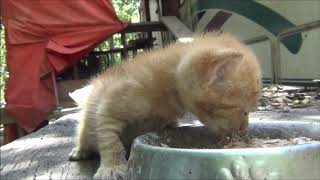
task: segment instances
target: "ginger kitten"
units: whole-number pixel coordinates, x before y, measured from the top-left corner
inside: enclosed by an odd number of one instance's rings
[[[98,179],[124,179],[127,166],[125,149],[135,136],[150,130],[160,129],[174,122],[187,111],[194,113],[206,127],[217,133],[231,132],[246,129],[248,122],[248,113],[256,108],[257,99],[261,85],[260,67],[253,52],[238,41],[235,37],[229,34],[221,34],[209,33],[202,36],[195,37],[193,41],[188,43],[178,43],[172,44],[162,49],[155,50],[139,55],[132,60],[110,68],[104,73],[92,80],[93,89],[82,111],[82,117],[79,127],[77,146],[70,154],[70,160],[78,160],[87,158],[90,152],[99,152],[101,159],[100,166],[93,178]],[[128,132],[133,129],[137,129],[132,137],[128,138]]]

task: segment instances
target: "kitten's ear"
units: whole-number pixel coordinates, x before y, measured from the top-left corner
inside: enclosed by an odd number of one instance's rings
[[[209,78],[210,83],[213,82],[225,80],[232,76],[233,74],[237,72],[238,68],[242,62],[243,60],[243,56],[240,52],[232,51],[222,51],[217,54],[213,55],[215,56],[210,64],[210,67],[208,67],[208,72]]]

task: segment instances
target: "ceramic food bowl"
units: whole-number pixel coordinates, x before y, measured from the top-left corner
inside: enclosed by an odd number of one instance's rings
[[[133,180],[150,179],[159,179],[164,180],[181,179],[316,179],[320,177],[320,143],[297,145],[278,147],[256,148],[222,149],[188,149],[164,147],[161,143],[160,136],[156,133],[147,133],[147,134],[137,137],[132,145],[127,172],[129,179]],[[272,139],[279,138],[292,138],[300,136],[311,138],[320,142],[320,123],[281,121],[261,121],[259,122],[251,122],[249,125],[249,136],[253,136],[263,138],[268,137]],[[180,132],[184,133],[197,141],[203,141],[203,137],[207,137],[208,132],[206,128],[202,126],[191,126],[178,128]]]

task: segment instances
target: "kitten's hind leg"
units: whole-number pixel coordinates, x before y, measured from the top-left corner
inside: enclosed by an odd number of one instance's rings
[[[83,112],[82,113],[82,118],[79,123],[77,135],[77,139],[76,146],[71,152],[69,155],[69,160],[72,161],[76,161],[86,159],[92,154],[92,151],[90,145],[90,126],[88,123],[88,118],[87,113]]]

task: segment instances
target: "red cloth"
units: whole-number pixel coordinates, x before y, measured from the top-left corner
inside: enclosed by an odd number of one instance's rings
[[[117,17],[112,5],[111,1],[107,0],[14,0],[2,0],[2,15],[7,35],[6,37],[8,57],[8,68],[10,77],[6,89],[6,110],[16,119],[18,124],[28,132],[32,131],[45,120],[48,114],[55,104],[55,98],[52,79],[49,73],[52,72],[60,73],[65,69],[75,64],[86,54],[108,37],[120,31],[125,28],[127,24],[120,21]]]

